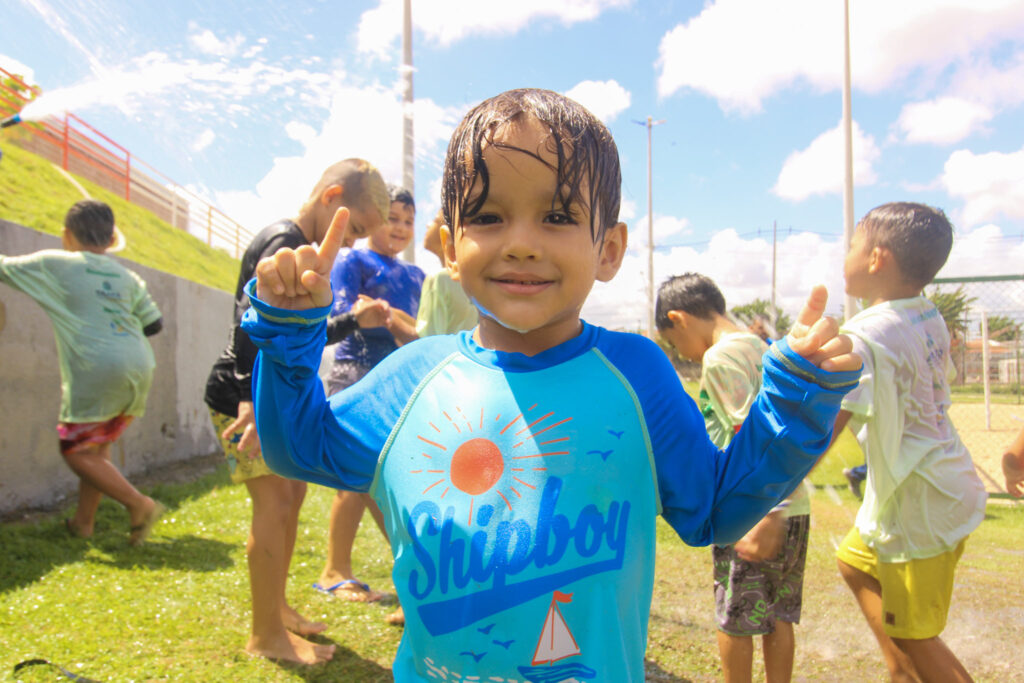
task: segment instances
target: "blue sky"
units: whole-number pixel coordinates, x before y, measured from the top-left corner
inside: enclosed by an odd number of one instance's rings
[[[646,306],[647,132],[636,120],[665,120],[654,128],[655,281],[692,269],[717,279],[732,305],[770,295],[772,223],[779,225],[777,296],[792,314],[812,284],[825,282],[836,313],[842,297],[841,0],[721,0],[710,2],[615,0],[413,0],[418,228],[438,209],[442,158],[452,129],[470,106],[508,88],[529,86],[558,90],[578,99],[607,123],[618,143],[624,174],[622,218],[630,225],[631,252],[614,282],[596,286],[583,315],[607,326],[639,326]],[[208,198],[253,230],[295,210],[324,166],[342,157],[361,156],[373,161],[391,182],[401,180],[400,0],[260,2],[130,2],[119,0],[12,0],[0,12],[0,66],[23,73],[61,103],[173,179]],[[942,276],[1019,273],[1024,260],[1024,4],[1020,0],[861,0],[851,3],[856,217],[886,200],[918,200],[945,208],[958,229],[953,255]],[[438,268],[431,254],[419,251],[416,261],[429,271]]]

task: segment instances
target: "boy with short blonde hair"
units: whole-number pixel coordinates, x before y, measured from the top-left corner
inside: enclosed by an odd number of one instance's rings
[[[870,306],[842,326],[865,363],[861,382],[843,401],[835,433],[850,422],[866,455],[867,482],[855,525],[837,551],[840,571],[858,602],[881,647],[893,680],[914,680],[915,673],[925,681],[968,681],[969,674],[940,638],[949,609],[955,569],[967,536],[984,518],[986,494],[969,455],[947,413],[951,403],[948,378],[952,369],[948,328],[936,307],[920,293],[947,260],[952,244],[952,226],[941,211],[922,204],[901,202],[882,205],[870,211],[858,224],[843,267],[847,293],[862,299]]]
[[[342,207],[348,220],[343,231],[334,233],[338,242],[350,245],[357,239],[372,234],[381,226],[389,205],[385,183],[376,168],[363,159],[347,159],[327,167],[295,218],[280,220],[259,231],[243,253],[228,344],[211,369],[205,394],[215,432],[219,435],[234,483],[245,483],[252,501],[252,521],[247,547],[252,613],[251,633],[245,648],[249,654],[303,664],[315,664],[331,659],[335,646],[320,644],[306,639],[327,629],[324,624],[306,619],[288,604],[284,592],[296,538],[299,514],[306,491],[306,482],[288,480],[269,470],[264,459],[268,453],[257,433],[252,404],[252,372],[257,350],[240,323],[250,303],[244,287],[261,259],[274,256],[278,251],[323,242],[334,218]],[[358,314],[332,320],[323,334],[340,337],[359,327]]]
[[[621,178],[615,144],[606,127],[576,102],[551,91],[527,89],[506,92],[482,103],[467,114],[450,142],[444,173],[445,249],[447,265],[481,314],[474,331],[424,338],[397,349],[358,383],[326,400],[315,373],[332,296],[328,277],[337,247],[337,233],[329,234],[322,249],[302,248],[260,263],[245,326],[260,347],[255,392],[261,440],[273,444],[272,468],[330,486],[371,492],[384,513],[395,558],[393,576],[407,622],[393,667],[395,680],[562,680],[643,681],[648,616],[654,580],[655,519],[659,511],[688,543],[733,542],[796,486],[828,441],[831,421],[843,392],[856,383],[860,364],[832,320],[820,319],[826,294],[816,288],[792,335],[767,356],[767,379],[747,422],[724,455],[708,441],[698,409],[684,392],[667,358],[653,342],[636,335],[611,332],[580,321],[579,312],[595,280],[611,280],[626,254],[626,225],[618,221]]]

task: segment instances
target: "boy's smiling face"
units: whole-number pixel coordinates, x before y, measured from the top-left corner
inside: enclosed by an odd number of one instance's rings
[[[392,201],[388,217],[383,227],[370,235],[369,245],[372,250],[385,255],[393,257],[402,252],[414,237],[415,208],[400,201]]]
[[[489,175],[489,193],[478,213],[470,217],[456,217],[457,228],[445,234],[445,247],[451,273],[482,312],[476,336],[484,347],[507,351],[516,351],[533,355],[570,339],[580,332],[579,313],[595,280],[609,281],[619,269],[626,246],[626,226],[621,223],[610,227],[598,244],[591,237],[589,208],[576,203],[567,214],[557,196],[557,156],[545,144],[550,131],[534,119],[526,118],[506,125],[494,141],[517,149],[484,144],[482,155]],[[478,193],[483,185],[478,181],[471,192]],[[538,155],[539,160],[519,149]]]

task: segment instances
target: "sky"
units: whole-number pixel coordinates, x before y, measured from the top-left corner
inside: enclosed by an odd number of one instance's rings
[[[607,327],[637,329],[646,325],[649,215],[654,214],[654,282],[688,271],[702,272],[717,281],[731,306],[771,296],[774,239],[777,304],[794,316],[813,284],[824,283],[830,291],[829,313],[839,314],[842,301],[843,219],[842,81],[843,45],[842,0],[643,0],[412,0],[417,236],[440,205],[440,178],[448,139],[466,110],[486,98],[513,87],[544,87],[573,97],[606,123],[617,142],[623,170],[622,220],[630,226],[630,250],[616,279],[595,285],[582,317]],[[42,87],[50,106],[68,108],[168,177],[199,194],[253,231],[295,212],[324,168],[340,158],[363,157],[374,163],[391,183],[402,179],[401,0],[199,2],[192,0],[158,3],[117,0],[9,0],[0,11],[0,65]],[[850,3],[855,218],[887,201],[919,201],[943,208],[957,227],[953,252],[940,277],[1024,273],[1024,0],[859,0]],[[648,117],[659,123],[651,128],[653,213],[648,210]],[[440,268],[435,256],[419,248],[414,259],[428,273]]]

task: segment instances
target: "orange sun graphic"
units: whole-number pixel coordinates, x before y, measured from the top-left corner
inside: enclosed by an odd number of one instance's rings
[[[498,497],[510,511],[514,498],[523,498],[517,485],[532,490],[538,488],[528,481],[530,472],[546,471],[548,467],[532,465],[539,459],[570,455],[570,436],[559,436],[557,432],[550,434],[541,442],[536,438],[570,422],[572,417],[558,419],[552,410],[536,417],[530,415],[539,405],[535,403],[495,432],[502,416],[498,414],[491,420],[485,420],[485,411],[481,407],[477,421],[471,420],[457,405],[452,413],[441,411],[442,418],[427,423],[434,433],[416,436],[426,449],[420,454],[432,463],[427,468],[410,470],[410,474],[443,475],[431,482],[421,491],[424,495],[445,485],[439,496],[442,500],[453,488],[459,493],[469,497],[469,524],[472,524],[474,506],[478,497]],[[486,423],[489,434],[484,437]]]

